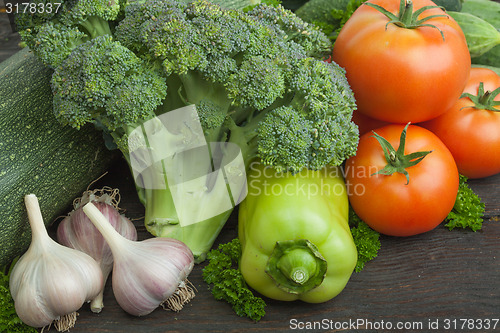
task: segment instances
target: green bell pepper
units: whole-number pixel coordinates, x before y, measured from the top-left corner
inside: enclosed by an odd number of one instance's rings
[[[305,170],[294,175],[287,173],[278,173],[258,163],[253,163],[248,173],[248,195],[239,207],[238,234],[242,249],[240,269],[247,284],[261,294],[272,299],[287,301],[300,300],[311,303],[319,303],[327,301],[338,295],[345,287],[353,271],[357,261],[357,252],[348,223],[348,195],[342,174],[339,167],[328,167],[318,171]]]

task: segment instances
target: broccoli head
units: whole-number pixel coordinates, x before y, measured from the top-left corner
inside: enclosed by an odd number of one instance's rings
[[[208,155],[216,156],[228,147],[238,146],[246,168],[256,159],[282,172],[296,173],[305,168],[317,170],[327,165],[339,165],[356,151],[359,134],[356,125],[351,121],[355,100],[342,68],[322,59],[331,52],[331,42],[318,28],[303,21],[281,6],[259,5],[248,11],[226,9],[208,0],[162,0],[108,1],[73,0],[65,2],[61,12],[53,16],[27,17],[25,26],[31,25],[35,53],[55,68],[52,80],[55,116],[64,124],[79,128],[91,122],[113,139],[130,164],[132,152],[141,151],[145,166],[149,155],[159,156],[141,177],[141,183],[156,184],[154,188],[138,188],[139,197],[145,205],[145,226],[153,235],[178,238],[190,247],[198,261],[203,260],[229,215],[228,211],[198,223],[182,227],[173,196],[179,188],[174,180],[169,187],[166,169],[176,158],[165,158],[182,152],[170,151],[189,141],[180,131],[173,134],[165,130],[164,115],[186,110],[185,106],[195,105],[199,124],[185,129],[186,133],[200,133],[205,142],[219,142],[219,146],[207,145]],[[195,205],[201,211],[224,205],[215,199],[221,197],[215,185],[221,182],[217,172],[204,173],[217,165],[215,161],[202,167],[185,159],[182,168],[183,174],[196,176],[186,198],[206,198],[195,202],[185,199],[189,209]],[[160,146],[151,146],[151,142],[160,142]],[[199,158],[197,153],[184,155]],[[165,188],[158,188],[157,184],[165,184]],[[148,128],[155,133],[145,133]]]

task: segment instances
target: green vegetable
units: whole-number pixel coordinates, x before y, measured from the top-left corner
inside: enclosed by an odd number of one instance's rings
[[[317,26],[333,41],[334,41],[343,26],[357,8],[363,4],[366,0],[310,0],[296,10],[295,14],[304,20],[304,21],[312,23]]]
[[[207,284],[211,285],[210,289],[215,299],[227,301],[232,307],[236,314],[242,317],[247,317],[255,321],[259,321],[265,314],[265,310],[266,302],[261,298],[254,295],[247,285],[239,269],[241,254],[241,244],[237,238],[226,244],[220,244],[217,249],[212,250],[207,254],[208,264],[203,268],[202,275],[203,279]]]
[[[244,278],[251,288],[269,298],[286,301],[300,300],[311,303],[319,303],[327,301],[338,295],[345,287],[357,263],[357,251],[348,224],[348,196],[339,167],[328,167],[319,171],[304,170],[296,175],[289,174],[279,174],[259,164],[253,165],[249,174],[249,193],[239,208],[239,224],[238,229],[242,250],[240,268]]]
[[[449,12],[450,11],[460,12],[462,8],[462,6],[463,0],[433,0],[433,1],[437,6],[441,6],[442,7],[447,11]]]
[[[477,57],[485,53],[494,47],[500,44],[500,31],[498,30],[492,25],[486,21],[474,15],[463,12],[447,12],[460,26],[466,38],[470,54],[472,58]]]
[[[353,239],[357,249],[358,255],[357,263],[355,269],[356,272],[360,272],[364,268],[366,263],[376,257],[381,246],[379,233],[372,229],[364,222],[360,219],[351,207],[349,207],[349,223]]]
[[[10,264],[12,265],[7,265],[0,270],[0,332],[19,333],[36,333],[37,331],[35,328],[25,325],[20,319],[17,315],[15,308],[14,302],[11,295],[9,288],[9,282],[10,272],[14,264]]]
[[[483,65],[493,67],[500,67],[500,45],[497,45],[490,50],[484,54],[478,57],[472,58],[471,61],[473,65]]]
[[[500,3],[489,0],[465,0],[463,3],[462,12],[474,15],[488,22],[492,25],[500,32]],[[499,67],[500,61],[500,45],[497,45],[481,56],[472,58],[471,60],[473,64],[487,65],[490,66]]]
[[[467,177],[460,175],[460,179],[459,188],[455,204],[452,210],[445,219],[445,226],[450,230],[457,228],[463,228],[461,229],[469,228],[473,231],[481,230],[482,226],[483,218],[485,208],[485,204],[481,200],[467,184]]]
[[[108,145],[119,148],[130,163],[131,152],[144,165],[149,166],[148,173],[140,175],[137,185],[139,196],[145,206],[145,226],[153,235],[177,238],[190,246],[198,262],[203,260],[231,212],[217,197],[228,194],[224,186],[224,194],[213,185],[218,180],[204,175],[196,178],[199,185],[184,197],[185,201],[178,207],[174,207],[172,185],[151,189],[143,184],[171,184],[165,173],[166,157],[175,154],[171,147],[181,148],[181,142],[190,142],[188,136],[181,140],[164,138],[160,147],[152,146],[150,135],[161,137],[166,132],[158,117],[188,105],[195,105],[207,142],[224,142],[238,144],[246,164],[256,157],[277,170],[297,172],[305,168],[319,169],[328,164],[339,165],[356,151],[358,131],[351,118],[355,102],[343,70],[335,64],[323,62],[321,58],[330,53],[331,43],[318,28],[305,22],[283,7],[260,5],[247,12],[227,10],[204,0],[200,0],[187,4],[173,0],[143,0],[132,2],[120,10],[117,21],[107,21],[113,34],[103,34],[104,29],[97,29],[93,36],[71,19],[55,38],[51,25],[63,24],[64,10],[50,21],[30,19],[35,23],[27,37],[39,42],[37,54],[49,62],[54,52],[42,52],[51,48],[53,39],[73,40],[75,33],[67,34],[65,30],[78,30],[91,40],[79,44],[81,38],[72,44],[76,45],[67,56],[69,48],[60,48],[52,81],[55,114],[61,123],[77,128],[92,122],[108,136]],[[191,211],[194,206],[201,212],[221,206],[223,213],[197,223],[182,225],[178,212]],[[184,183],[194,175],[200,175],[200,164],[186,159],[176,184]],[[75,2],[90,11],[104,12],[101,17],[111,16],[112,7],[101,7],[82,0]],[[99,27],[103,26],[102,19],[98,19]],[[136,154],[140,149],[145,155]],[[144,134],[140,128],[148,128]],[[151,165],[151,160],[160,162]]]
[[[464,0],[463,3],[461,12],[472,14],[485,20],[494,26],[498,29],[500,29],[500,3],[496,1],[490,0]]]
[[[63,127],[55,118],[52,112],[52,93],[50,87],[51,71],[40,63],[27,49],[23,49],[0,64],[0,148],[2,152],[0,156],[0,244],[0,266],[4,266],[27,249],[32,238],[24,205],[24,195],[38,192],[42,200],[41,208],[48,224],[52,223],[57,217],[65,213],[74,198],[80,193],[93,181],[103,174],[113,162],[117,155],[108,151],[102,143],[101,134],[91,127],[85,127],[78,133],[68,127]]]

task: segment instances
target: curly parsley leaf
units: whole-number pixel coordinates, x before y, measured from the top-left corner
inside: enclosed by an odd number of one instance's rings
[[[453,208],[444,221],[446,222],[445,226],[450,230],[456,228],[460,228],[464,229],[469,228],[473,231],[480,230],[482,227],[485,205],[469,186],[467,183],[468,178],[462,175],[460,175],[459,187],[455,204]]]
[[[15,309],[14,302],[10,293],[9,286],[9,275],[10,271],[9,267],[4,267],[0,272],[0,332],[19,333],[26,333],[37,332],[37,330],[23,323],[18,316]]]
[[[364,222],[363,222],[350,206],[349,211],[349,223],[351,231],[358,253],[358,260],[354,270],[359,273],[364,267],[366,263],[376,257],[381,246],[380,239],[380,234],[376,231],[372,229]]]
[[[217,249],[212,250],[207,254],[208,264],[202,269],[202,276],[205,282],[211,286],[211,292],[215,299],[225,301],[230,304],[237,315],[243,317],[247,317],[257,322],[265,315],[265,303],[263,299],[254,295],[247,285],[241,272],[238,267],[241,256],[241,244],[237,238],[226,244],[220,244]]]

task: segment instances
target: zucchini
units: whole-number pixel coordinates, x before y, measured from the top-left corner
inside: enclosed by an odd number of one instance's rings
[[[26,194],[33,193],[39,197],[42,213],[47,225],[53,222],[59,216],[67,213],[73,200],[94,180],[105,172],[117,155],[105,148],[101,134],[91,126],[78,131],[69,127],[63,127],[55,118],[52,108],[52,94],[50,86],[51,70],[42,65],[26,47],[0,64],[0,152],[0,244],[0,266],[4,266],[26,250],[31,240],[31,232],[25,210],[23,198]]]

